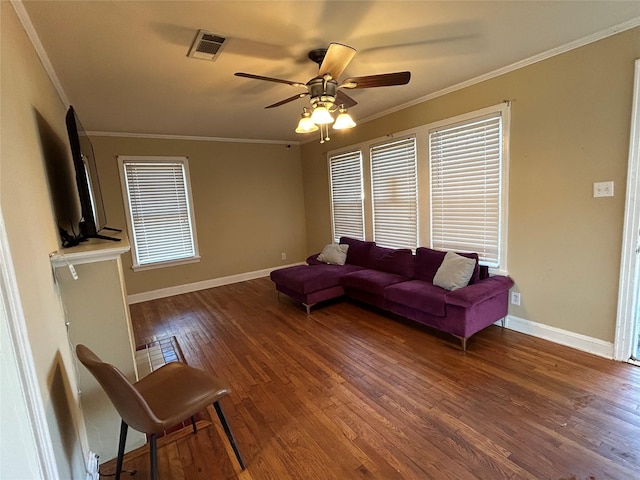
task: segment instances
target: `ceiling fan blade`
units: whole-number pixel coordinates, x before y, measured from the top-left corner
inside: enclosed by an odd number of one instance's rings
[[[271,108],[274,108],[285,104],[303,97],[309,94],[308,92],[304,92],[306,93],[301,93],[288,98],[268,106],[264,108],[266,109]]]
[[[307,86],[303,83],[280,79],[276,78],[262,76],[241,72],[237,72],[233,75],[240,77],[267,81],[286,84],[297,87],[305,87]]]
[[[352,89],[369,88],[387,86],[403,85],[409,83],[411,77],[411,73],[407,71],[399,72],[366,76],[349,78],[344,80],[339,87]]]
[[[320,67],[318,76],[321,77],[328,73],[333,79],[337,79],[342,73],[355,55],[356,51],[353,47],[337,43],[330,43],[329,47]]]
[[[335,105],[342,105],[347,109],[357,105],[357,102],[352,98],[343,92],[342,91],[338,91],[336,97]]]

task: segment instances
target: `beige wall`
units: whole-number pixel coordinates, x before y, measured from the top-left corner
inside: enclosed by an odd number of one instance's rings
[[[299,147],[276,144],[263,144],[93,136],[92,141],[96,155],[109,226],[126,228],[125,214],[116,159],[117,155],[164,155],[188,157],[201,262],[184,265],[136,272],[131,271],[131,258],[128,254],[123,257],[127,290],[129,295],[262,270],[302,261],[306,258],[306,240],[304,198]],[[287,259],[281,260],[281,253],[286,253]]]
[[[129,293],[137,293],[274,267],[299,261],[331,240],[326,151],[502,102],[504,98],[512,100],[508,267],[522,294],[523,305],[510,311],[518,317],[613,342],[621,241],[634,59],[640,57],[640,29],[636,29],[362,125],[322,146],[315,141],[300,148],[279,145],[94,137],[110,225],[125,227],[124,212],[115,155],[188,155],[190,159],[201,263],[133,274],[124,258]],[[84,479],[82,442],[87,442],[77,405],[74,368],[64,324],[65,318],[56,290],[47,254],[59,247],[48,165],[70,166],[64,118],[65,108],[52,86],[9,2],[1,2],[0,179],[0,207],[6,228],[33,355],[33,359],[61,478]],[[593,200],[591,192],[593,181],[615,180],[616,197]],[[14,436],[2,428],[1,442],[10,442]],[[280,252],[287,252],[288,259],[282,262]]]
[[[66,333],[64,313],[57,295],[48,253],[59,249],[59,240],[53,211],[46,164],[71,162],[64,121],[65,107],[50,82],[10,3],[0,2],[1,34],[0,149],[0,203],[26,324],[46,417],[51,434],[60,477],[66,479],[85,479],[84,456],[89,452],[80,450],[79,435],[86,446],[86,438],[76,396],[76,384],[73,361]],[[15,441],[16,435],[2,426],[0,437],[0,443]],[[30,428],[25,417],[22,428]],[[17,391],[16,398],[22,393]]]
[[[522,295],[522,306],[510,308],[510,315],[609,342],[614,340],[630,125],[634,60],[640,57],[640,29],[636,28],[572,51],[358,126],[345,136],[333,135],[330,143],[321,145],[316,141],[302,145],[303,168],[309,252],[318,251],[331,240],[330,210],[326,156],[327,151],[497,104],[506,99],[512,100],[511,117],[510,197],[508,208],[508,269]],[[591,194],[593,181],[615,181],[615,197],[594,199]],[[428,210],[428,205],[421,199],[420,208]],[[419,168],[426,172],[424,159]]]

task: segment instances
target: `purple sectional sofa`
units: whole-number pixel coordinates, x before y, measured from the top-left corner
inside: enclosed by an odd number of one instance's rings
[[[270,276],[277,290],[302,303],[309,313],[312,306],[320,302],[339,297],[345,296],[429,326],[453,335],[461,340],[463,350],[466,350],[467,339],[482,329],[505,317],[508,310],[508,291],[514,282],[507,276],[489,276],[487,268],[479,265],[477,254],[459,254],[475,260],[475,266],[468,285],[451,291],[434,285],[433,280],[447,253],[419,246],[414,255],[410,249],[392,249],[378,246],[374,243],[343,237],[339,243],[349,245],[344,265],[326,264],[317,260],[318,253],[307,258],[307,264],[274,270]]]

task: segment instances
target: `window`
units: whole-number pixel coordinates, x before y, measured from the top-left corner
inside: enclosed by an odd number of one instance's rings
[[[132,240],[131,244],[134,270],[190,262],[199,260],[195,232],[195,228],[190,189],[188,162],[186,157],[133,157],[119,156],[118,159],[127,214],[127,222]]]
[[[503,216],[504,189],[506,139],[504,115],[508,113],[507,105],[492,113],[436,128],[429,132],[429,149],[431,180],[431,229],[431,247],[439,249],[478,253],[481,261],[490,267],[506,269],[503,243],[505,220]]]
[[[370,151],[373,207],[374,241],[381,246],[396,248],[410,248],[415,249],[418,245],[418,230],[416,143],[415,136],[404,139],[398,140],[371,147]]]
[[[332,208],[333,238],[337,244],[341,236],[346,236],[364,240],[363,192],[362,181],[362,153],[358,150],[330,156],[330,181]]]

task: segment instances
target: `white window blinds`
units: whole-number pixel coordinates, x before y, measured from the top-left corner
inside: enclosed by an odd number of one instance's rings
[[[339,241],[340,237],[345,236],[364,240],[363,192],[362,181],[362,153],[359,150],[330,156],[330,173],[333,229],[333,236],[335,243]]]
[[[178,159],[128,160],[121,157],[125,196],[128,204],[129,224],[133,237],[132,252],[134,259],[134,267],[188,259],[197,257],[189,187],[187,159],[182,157]]]
[[[415,136],[371,147],[371,168],[373,207],[374,241],[381,246],[396,248],[416,248],[418,243],[417,233],[418,229],[416,143]]]
[[[502,116],[498,113],[487,117],[474,119],[461,124],[431,131],[429,137],[429,146],[431,181],[431,244],[433,248],[466,252],[477,252],[481,261],[491,267],[498,267],[500,262],[501,177],[502,171]]]

